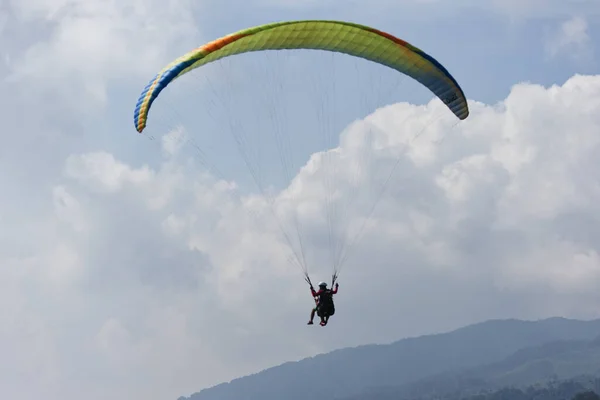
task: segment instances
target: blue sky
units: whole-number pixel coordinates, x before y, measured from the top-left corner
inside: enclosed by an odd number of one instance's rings
[[[0,131],[4,145],[0,151],[2,195],[0,199],[0,321],[1,385],[7,398],[34,399],[174,398],[276,364],[339,348],[441,331],[490,318],[599,317],[600,261],[597,233],[600,111],[600,12],[594,0],[456,0],[343,2],[336,1],[14,0],[0,4]],[[270,214],[267,201],[259,194],[241,199],[232,188],[236,184],[248,189],[238,155],[228,158],[227,119],[206,119],[201,78],[189,78],[154,107],[166,126],[184,125],[184,137],[201,137],[210,125],[216,149],[210,157],[225,169],[227,181],[219,181],[199,164],[192,146],[175,147],[178,132],[159,131],[153,142],[135,132],[132,115],[137,97],[152,75],[174,58],[203,43],[242,28],[271,21],[307,18],[352,20],[388,31],[418,46],[440,60],[460,82],[470,102],[471,117],[456,126],[428,91],[407,80],[394,95],[365,105],[345,87],[335,88],[336,100],[326,101],[327,88],[317,91],[317,103],[338,108],[316,120],[302,97],[278,96],[290,104],[273,106],[289,125],[282,132],[292,136],[295,164],[290,183],[267,173],[263,181],[276,184],[274,211],[292,232],[294,218],[298,217],[318,280],[326,271],[328,229],[325,216],[328,172],[334,172],[337,193],[349,230],[359,229],[377,192],[372,190],[398,158],[400,166],[360,242],[344,266],[335,319],[326,329],[305,326],[312,301],[300,276],[287,261],[289,252],[274,220],[251,218]],[[334,71],[338,83],[366,84],[379,76],[379,68],[349,59],[332,70],[331,60],[309,67],[287,56],[301,83]],[[262,74],[232,82],[216,67],[212,81],[239,85],[237,92],[222,91],[244,107],[231,108],[242,122],[257,123],[255,116],[270,109],[242,99],[246,88],[259,92],[261,100],[271,99],[272,88]],[[334,152],[310,154],[319,148],[315,130],[328,121],[334,122]],[[392,73],[385,71],[385,79],[358,91],[366,96],[381,93]],[[260,159],[264,171],[281,165],[277,157]],[[413,142],[407,138],[425,124],[428,132]],[[356,64],[364,72],[356,82],[351,72]],[[335,169],[321,168],[331,155]]]

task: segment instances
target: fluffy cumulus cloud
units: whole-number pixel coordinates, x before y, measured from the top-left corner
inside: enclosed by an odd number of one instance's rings
[[[103,151],[73,154],[64,161],[62,177],[49,188],[44,199],[52,211],[33,221],[24,216],[21,227],[13,232],[15,242],[28,245],[25,252],[3,250],[2,299],[3,387],[19,398],[126,398],[171,399],[206,385],[282,361],[343,345],[393,339],[400,336],[449,327],[489,317],[594,317],[599,303],[600,261],[597,239],[599,183],[593,171],[599,168],[600,76],[575,76],[561,86],[516,85],[504,101],[493,106],[472,102],[470,119],[453,128],[447,121],[429,124],[427,133],[413,141],[399,140],[395,132],[429,119],[441,110],[438,101],[423,107],[404,104],[387,106],[344,130],[336,159],[348,167],[357,161],[366,132],[372,132],[373,165],[398,163],[398,168],[363,239],[344,270],[335,323],[327,331],[302,328],[310,303],[302,280],[287,260],[276,223],[257,223],[253,215],[264,213],[265,202],[258,197],[238,197],[234,183],[216,179],[179,154],[173,144],[165,144],[164,159],[159,166],[134,165]],[[324,228],[316,218],[325,201],[315,194],[327,178],[319,168],[323,153],[315,155],[290,186],[278,195],[281,202],[294,190],[297,208],[316,207],[317,211],[298,213],[304,227]],[[351,182],[359,186],[357,205],[348,212],[349,226],[358,225],[369,209],[361,206],[360,191],[371,170]],[[357,193],[340,167],[340,198]],[[281,207],[279,216],[285,219],[292,208]]]
[[[77,99],[88,96],[103,104],[106,100],[108,83],[117,79],[124,80],[141,73],[149,76],[157,69],[156,65],[162,64],[179,52],[193,47],[198,41],[198,27],[194,23],[192,11],[202,4],[185,0],[149,1],[129,0],[123,1],[38,0],[30,1],[13,1],[9,0],[4,11],[11,23],[4,23],[4,36],[12,38],[4,56],[10,59],[9,80],[29,83],[29,90],[38,95],[40,90],[51,90],[53,98],[64,99],[70,97]],[[76,86],[63,84],[67,80],[75,82]]]

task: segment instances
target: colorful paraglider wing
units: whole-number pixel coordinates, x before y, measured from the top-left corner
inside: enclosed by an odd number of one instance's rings
[[[228,56],[255,51],[293,49],[308,49],[338,52],[366,59],[387,66],[411,77],[425,86],[444,102],[451,111],[461,120],[467,118],[469,114],[467,102],[462,90],[456,81],[442,65],[426,53],[404,41],[384,32],[361,25],[337,21],[289,21],[258,26],[240,31],[208,43],[178,58],[166,67],[152,79],[142,92],[135,109],[134,120],[137,131],[141,132],[146,126],[149,108],[158,95],[171,81],[193,69]]]

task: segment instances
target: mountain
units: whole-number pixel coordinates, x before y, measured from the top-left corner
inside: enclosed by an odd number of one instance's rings
[[[561,318],[553,318],[539,321],[495,320],[468,326],[451,332],[405,339],[386,345],[369,345],[339,350],[299,361],[287,363],[201,391],[181,400],[240,400],[244,399],[277,400],[299,400],[314,396],[325,396],[331,398],[350,398],[382,388],[396,388],[433,376],[483,365],[491,366],[495,362],[506,362],[510,356],[519,357],[518,351],[536,351],[530,348],[557,341],[590,341],[600,333],[600,320],[580,321]]]
[[[600,390],[600,338],[589,341],[558,341],[523,349],[500,361],[485,365],[438,374],[406,384],[368,390],[358,395],[346,398],[345,400],[357,400],[367,398],[371,400],[434,399],[442,397],[446,398],[454,396],[463,397],[494,391],[502,392],[508,389],[525,388],[529,386],[536,388],[546,388],[552,386],[559,392],[575,393],[584,389]]]

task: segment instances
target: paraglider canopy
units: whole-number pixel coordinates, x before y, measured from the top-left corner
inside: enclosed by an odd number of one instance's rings
[[[162,90],[175,79],[198,67],[225,57],[248,52],[270,50],[295,49],[309,49],[339,52],[362,58],[388,66],[415,79],[424,85],[440,98],[461,121],[469,116],[467,101],[462,90],[450,73],[435,59],[416,47],[392,35],[367,26],[347,22],[318,20],[280,22],[262,25],[239,31],[208,43],[183,55],[168,65],[152,79],[140,95],[135,110],[134,120],[137,131],[142,132],[145,127],[150,106]]]

